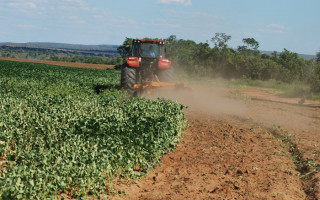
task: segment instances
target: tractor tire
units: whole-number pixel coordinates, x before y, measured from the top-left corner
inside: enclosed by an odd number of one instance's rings
[[[159,79],[160,82],[174,82],[174,70],[172,66],[171,68],[167,69],[158,69],[157,75]]]
[[[127,91],[127,93],[131,96],[136,96],[137,94],[137,92],[134,86],[136,84],[137,78],[137,73],[135,68],[130,67],[126,65],[123,65],[121,71],[121,88]]]

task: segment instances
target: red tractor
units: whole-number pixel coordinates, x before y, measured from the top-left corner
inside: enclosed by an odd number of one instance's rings
[[[173,83],[174,79],[174,73],[173,68],[171,65],[171,61],[165,58],[166,49],[165,45],[167,41],[159,40],[140,39],[136,39],[132,41],[132,51],[131,56],[127,58],[125,63],[123,64],[121,72],[121,87],[127,91],[129,95],[138,96],[144,93],[150,94],[155,88],[164,87],[169,87],[173,88],[182,87],[187,87],[185,84]]]

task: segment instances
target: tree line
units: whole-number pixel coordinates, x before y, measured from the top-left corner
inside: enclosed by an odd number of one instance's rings
[[[228,46],[228,42],[232,37],[224,33],[217,33],[210,39],[214,47],[210,47],[209,43],[197,43],[191,40],[178,39],[174,34],[166,39],[168,43],[167,48],[167,57],[172,60],[178,70],[183,70],[190,75],[206,77],[222,77],[228,79],[246,78],[256,80],[268,80],[272,79],[288,83],[299,81],[310,85],[311,91],[315,93],[320,93],[320,51],[315,59],[307,60],[299,57],[297,53],[285,49],[281,52],[273,52],[270,54],[261,53],[258,49],[260,43],[253,38],[245,38],[242,40],[243,44],[234,49]]]

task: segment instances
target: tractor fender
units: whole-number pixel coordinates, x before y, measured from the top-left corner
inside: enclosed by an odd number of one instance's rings
[[[127,65],[131,67],[139,67],[140,65],[140,61],[139,57],[128,57],[126,60]]]

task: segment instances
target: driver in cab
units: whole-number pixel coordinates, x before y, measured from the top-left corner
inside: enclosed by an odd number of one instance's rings
[[[150,46],[148,50],[148,55],[152,57],[153,58],[157,57],[155,55],[155,54],[153,46]]]

